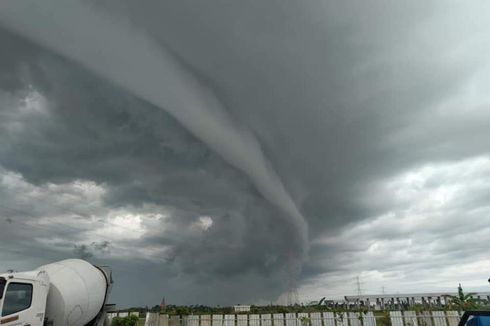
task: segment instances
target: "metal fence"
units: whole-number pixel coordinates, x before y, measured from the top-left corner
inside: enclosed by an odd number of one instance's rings
[[[391,311],[389,312],[369,312],[365,313],[353,312],[328,312],[259,314],[248,314],[204,315],[172,316],[156,313],[147,313],[144,325],[147,326],[457,326],[461,317],[460,313],[456,311]]]

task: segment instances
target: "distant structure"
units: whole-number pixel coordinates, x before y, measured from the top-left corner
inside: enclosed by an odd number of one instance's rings
[[[243,312],[250,312],[251,308],[251,306],[249,305],[235,305],[234,308],[234,312],[238,312],[236,313]]]
[[[457,293],[451,292],[447,292],[443,293],[429,293],[407,294],[388,294],[366,295],[344,296],[346,304],[359,306],[370,307],[381,310],[392,307],[396,308],[409,307],[419,304],[432,307],[441,307],[448,304],[446,297],[446,295],[457,295]],[[490,301],[490,292],[478,292],[473,296],[475,299],[486,300]]]
[[[362,295],[362,290],[360,276],[357,276],[356,279],[356,289],[358,300],[356,301],[356,305],[359,306],[360,304],[360,298]]]
[[[165,312],[166,308],[166,304],[165,297],[163,297],[161,302],[160,305],[160,312]]]

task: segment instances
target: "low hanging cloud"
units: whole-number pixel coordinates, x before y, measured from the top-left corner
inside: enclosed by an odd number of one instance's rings
[[[1,3],[0,23],[40,44],[79,62],[93,72],[121,86],[171,114],[191,132],[222,156],[227,161],[248,175],[262,195],[283,211],[286,218],[297,232],[297,245],[301,248],[298,255],[306,255],[308,243],[308,231],[307,224],[262,151],[259,143],[252,133],[234,122],[215,95],[203,85],[173,57],[153,40],[120,19],[93,10],[88,6],[79,1],[53,1],[41,3],[36,1],[6,2]],[[63,30],[62,37],[55,32],[61,28]]]
[[[481,241],[490,230],[490,208],[485,203],[490,193],[490,155],[485,155],[450,163],[427,164],[407,171],[395,177],[381,180],[375,188],[377,192],[368,198],[373,201],[381,200],[390,209],[385,213],[356,224],[334,236],[317,239],[312,245],[312,250],[316,252],[322,248],[336,248],[320,261],[318,265],[336,265],[335,269],[331,270],[320,276],[314,276],[304,284],[304,291],[315,297],[321,296],[323,289],[316,287],[320,278],[333,280],[328,289],[331,295],[341,297],[346,291],[342,284],[352,284],[357,275],[363,279],[363,291],[369,293],[380,293],[383,287],[387,293],[412,293],[414,288],[431,288],[435,292],[455,292],[455,273],[466,288],[485,289],[482,286],[487,278],[490,261],[486,255],[486,241]],[[350,289],[349,294],[355,294],[354,289]],[[375,261],[376,268],[372,268]]]
[[[79,245],[75,244],[74,247],[73,252],[78,258],[87,260],[88,259],[93,257],[94,256],[94,252],[102,253],[103,254],[109,251],[110,244],[111,243],[107,241],[103,241],[99,243],[95,242],[90,243],[89,245],[85,244],[81,244]]]
[[[192,136],[169,116],[72,66],[69,62],[58,62],[50,53],[42,52],[40,63],[33,60],[33,68],[29,68],[26,85],[12,93],[1,93],[4,104],[0,110],[2,137],[0,149],[1,164],[6,167],[0,175],[0,213],[5,219],[0,234],[10,244],[3,246],[3,265],[22,269],[29,265],[12,264],[12,259],[20,253],[34,266],[53,260],[76,256],[114,266],[116,276],[127,277],[127,262],[139,268],[158,270],[159,278],[153,283],[163,291],[174,291],[173,300],[186,300],[190,294],[198,301],[209,302],[209,286],[228,285],[227,296],[238,300],[245,292],[250,299],[258,293],[265,298],[271,291],[276,297],[282,288],[284,258],[291,250],[291,242],[281,240],[292,234],[289,226],[277,222],[282,220],[277,210],[253,190],[253,184]],[[146,305],[147,295],[158,297],[157,291],[139,295],[140,304]],[[113,290],[125,302],[127,287]],[[110,250],[98,250],[93,244],[100,244],[110,242]],[[25,243],[27,238],[35,238],[35,251]],[[192,285],[183,286],[180,280],[185,276]]]

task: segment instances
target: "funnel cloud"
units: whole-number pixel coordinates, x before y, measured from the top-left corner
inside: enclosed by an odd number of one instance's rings
[[[284,187],[280,179],[271,167],[263,153],[257,140],[247,129],[236,124],[213,93],[196,79],[163,48],[139,31],[115,17],[111,17],[93,10],[82,2],[52,0],[41,3],[37,1],[5,2],[1,4],[0,20],[7,27],[54,51],[78,62],[96,74],[111,81],[171,114],[193,134],[222,156],[225,160],[248,175],[261,194],[279,208],[297,231],[297,245],[301,247],[300,254],[306,254],[308,243],[307,224]],[[55,32],[61,28],[64,32],[60,35]],[[133,64],[136,57],[141,64]]]

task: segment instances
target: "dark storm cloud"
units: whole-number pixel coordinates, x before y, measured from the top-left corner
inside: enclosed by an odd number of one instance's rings
[[[430,108],[455,93],[479,70],[482,59],[465,61],[472,53],[453,54],[459,43],[467,38],[467,28],[459,24],[471,24],[466,16],[455,17],[440,11],[440,2],[428,2],[422,11],[417,4],[387,4],[383,1],[370,3],[369,8],[353,0],[340,5],[327,2],[319,4],[269,1],[226,5],[218,1],[214,5],[184,1],[177,3],[146,1],[144,6],[107,1],[107,9],[117,7],[138,26],[143,26],[154,37],[171,48],[210,79],[223,96],[230,111],[258,134],[271,160],[311,223],[329,224],[334,228],[349,219],[353,221],[367,216],[365,204],[359,205],[356,198],[364,191],[363,184],[378,177],[392,174],[424,160],[441,160],[478,154],[487,147],[484,135],[488,126],[488,119],[467,122],[476,128],[470,135],[453,132],[454,123],[460,129],[466,128],[459,118],[435,114]],[[478,12],[471,8],[466,11],[469,16]],[[419,145],[434,137],[434,143]],[[445,40],[438,36],[443,33],[450,34]],[[312,227],[312,233],[323,228]],[[437,129],[432,123],[437,118]],[[405,129],[410,133],[403,138]]]
[[[167,273],[183,273],[194,279],[215,279],[214,275],[234,279],[243,274],[247,282],[240,282],[244,288],[261,274],[263,291],[277,291],[278,283],[266,280],[280,273],[292,243],[283,241],[282,234],[293,233],[286,225],[278,224],[280,214],[258,195],[252,186],[242,174],[229,166],[200,142],[190,135],[169,116],[151,106],[128,95],[44,50],[32,47],[37,53],[28,61],[12,61],[23,73],[24,83],[19,87],[3,94],[4,104],[1,108],[2,141],[0,147],[0,164],[6,169],[21,174],[29,187],[40,187],[39,192],[49,183],[62,184],[82,180],[91,180],[108,188],[102,199],[107,207],[126,207],[128,212],[135,211],[129,205],[141,206],[145,203],[160,205],[169,215],[170,220],[147,233],[144,239],[131,241],[131,246],[167,246],[169,251],[159,258],[168,268]],[[72,201],[53,203],[48,195],[46,200],[29,200],[28,193],[16,193],[14,188],[4,186],[1,206],[2,214],[21,223],[43,217],[57,215],[81,219],[97,215],[103,220],[108,213],[88,198],[80,202]],[[48,229],[40,230],[38,236],[56,235],[69,240],[52,245],[62,250],[54,257],[62,258],[71,254],[85,258],[101,257],[101,252],[79,234],[84,230],[51,223]],[[202,215],[211,216],[213,224],[208,233],[188,228]],[[13,244],[29,252],[21,243],[36,231],[31,229],[29,234],[21,237]],[[69,195],[73,190],[65,185],[59,192]],[[195,292],[201,291],[196,284]]]
[[[346,278],[364,271],[377,284],[395,283],[393,274],[410,289],[411,273],[421,274],[430,283],[434,269],[441,265],[449,271],[456,262],[486,261],[484,244],[469,245],[471,234],[484,230],[488,221],[486,203],[490,189],[488,160],[490,120],[487,91],[490,70],[484,53],[489,49],[483,3],[466,6],[430,1],[424,4],[350,1],[334,2],[254,1],[250,2],[192,1],[167,2],[147,0],[136,3],[109,0],[92,4],[92,9],[120,18],[173,55],[216,95],[229,117],[258,140],[266,158],[310,226],[311,249],[301,277],[314,297],[325,280],[346,284]],[[299,244],[272,197],[264,195],[249,169],[244,170],[188,127],[138,96],[114,85],[122,83],[103,75],[103,80],[76,63],[77,59],[37,45],[1,28],[0,37],[8,45],[0,58],[0,163],[4,175],[18,173],[18,178],[0,187],[0,208],[2,215],[0,237],[14,241],[7,249],[9,262],[33,249],[21,242],[35,235],[43,241],[46,260],[74,254],[112,262],[127,286],[144,273],[150,284],[129,286],[114,290],[118,301],[129,304],[128,292],[158,301],[162,290],[181,302],[231,303],[275,298],[284,290],[288,272],[288,256]],[[96,220],[95,225],[57,226],[50,221],[57,241],[46,241],[49,231],[35,231],[34,221],[48,218]],[[99,226],[113,236],[127,225],[140,225],[126,232],[135,236],[106,239],[95,231]],[[74,181],[95,183],[96,196],[79,190]],[[90,246],[101,241],[111,241],[110,253]],[[17,223],[25,231],[3,232]],[[135,55],[134,67],[148,68]],[[30,188],[27,202],[17,199]],[[42,204],[53,199],[57,206]],[[48,192],[42,199],[35,192]],[[461,272],[460,277],[477,277]]]
[[[89,245],[85,244],[77,245],[75,244],[73,249],[73,253],[79,258],[84,259],[88,259],[93,257],[97,252],[104,253],[109,251],[110,249],[110,242],[108,241],[103,241],[99,243],[95,242],[90,243]]]
[[[258,140],[250,130],[237,123],[227,112],[221,101],[208,86],[202,83],[168,51],[146,35],[123,20],[96,11],[88,5],[75,1],[69,3],[54,1],[41,4],[37,2],[4,3],[0,12],[2,24],[36,42],[72,59],[87,69],[164,110],[182,124],[188,131],[201,140],[227,162],[245,174],[261,195],[282,212],[281,216],[290,225],[297,244],[297,263],[303,260],[308,248],[308,234],[307,223],[264,154]],[[54,37],[60,26],[65,26],[64,33]],[[142,64],[137,67],[133,65],[134,58],[139,58]],[[47,16],[51,16],[51,20],[43,20]],[[56,12],[52,12],[50,8],[57,8]],[[12,19],[17,16],[24,20]],[[43,21],[41,29],[38,24]]]

